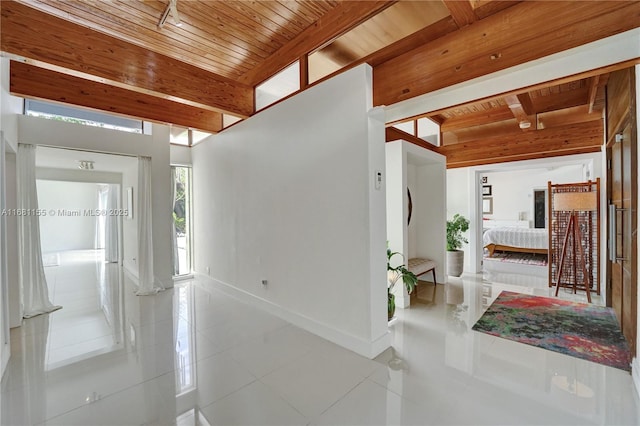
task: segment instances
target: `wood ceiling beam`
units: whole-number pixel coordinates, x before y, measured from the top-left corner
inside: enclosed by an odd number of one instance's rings
[[[446,6],[455,22],[459,28],[464,27],[476,21],[477,17],[472,6],[470,2],[465,0],[443,0],[444,5]]]
[[[213,133],[219,132],[222,128],[222,114],[161,98],[98,82],[86,80],[81,78],[19,62],[10,61],[10,90],[12,94],[28,98],[44,99],[139,118],[145,120],[163,123],[169,123]]]
[[[591,113],[593,112],[594,105],[596,98],[597,93],[599,86],[599,76],[595,76],[589,79],[588,109],[588,112]]]
[[[0,50],[14,55],[100,78],[104,82],[152,95],[207,108],[245,117],[251,115],[254,111],[252,88],[185,63],[65,20],[13,1],[1,1],[1,31]]]
[[[246,73],[240,78],[240,82],[249,85],[254,86],[262,82],[288,66],[302,56],[327,44],[346,32],[397,2],[377,0],[375,1],[350,1],[340,2],[337,6],[279,49],[265,60],[257,67]]]
[[[528,115],[525,111],[517,95],[508,95],[504,97],[505,102],[522,130],[527,131],[534,129],[532,121]]]
[[[385,132],[386,142],[392,142],[398,140],[403,140],[434,152],[439,152],[439,148],[427,142],[422,139],[403,131],[393,127],[386,127]]]
[[[602,112],[597,110],[590,113],[586,105],[581,105],[575,107],[543,113],[537,114],[537,128],[542,129],[562,126],[564,125],[580,123],[591,121],[602,120]]]
[[[532,99],[529,93],[522,93],[517,95],[517,99],[521,105],[523,110],[524,110],[525,114],[530,115],[535,114],[536,112],[534,108]]]
[[[640,26],[640,2],[565,2],[522,2],[477,22],[374,67],[374,105],[391,105],[404,100],[572,48]]]
[[[447,168],[464,167],[521,160],[600,151],[603,143],[603,124],[601,120],[584,123],[569,125],[519,134],[516,139],[511,135],[504,135],[490,138],[443,146],[437,150],[447,157]]]
[[[513,118],[513,114],[508,107],[503,107],[501,108],[493,108],[472,114],[468,114],[453,118],[447,119],[441,124],[441,132],[447,132],[454,131],[459,129],[477,126],[491,122],[503,121]]]
[[[483,19],[500,11],[507,8],[511,7],[520,2],[520,0],[472,0],[471,3],[475,14],[479,20]]]

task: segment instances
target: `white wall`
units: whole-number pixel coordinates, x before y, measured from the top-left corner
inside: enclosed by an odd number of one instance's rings
[[[170,159],[171,165],[187,166],[192,164],[191,151],[192,147],[171,144],[170,147]]]
[[[17,152],[18,134],[17,115],[22,114],[23,108],[23,102],[22,98],[17,97],[10,95],[9,91],[10,85],[9,59],[4,57],[0,57],[0,130],[4,131],[4,136],[9,145],[9,151],[13,152]]]
[[[384,122],[380,112],[369,115],[372,107],[371,67],[362,65],[311,88],[263,111],[193,147],[195,269],[198,274],[206,274],[208,269],[217,286],[246,300],[260,305],[302,327],[366,356],[375,356],[389,345],[386,312],[385,214],[384,187],[374,190],[374,170],[384,171]],[[261,279],[269,280],[266,286],[261,285]]]
[[[18,119],[18,132],[21,143],[40,144],[56,147],[62,147],[108,153],[152,157],[152,195],[153,199],[152,220],[154,247],[154,274],[156,279],[161,281],[165,287],[173,286],[170,263],[170,232],[171,228],[170,174],[169,126],[152,124],[152,135],[136,134],[45,119],[20,115]],[[137,254],[127,253],[127,248],[132,246],[124,244],[125,267],[127,259],[137,258]],[[127,186],[125,182],[125,174],[123,174],[123,188]],[[130,234],[124,234],[123,239],[131,238]],[[137,167],[134,179],[137,183]],[[136,198],[137,191],[133,192]],[[126,225],[122,228],[127,229]]]
[[[530,227],[533,227],[534,213],[533,190],[538,189],[547,190],[549,180],[554,184],[584,182],[583,164],[571,164],[554,167],[549,167],[526,170],[516,170],[484,173],[487,178],[486,185],[490,185],[492,190],[493,214],[482,214],[485,218],[498,220],[526,220],[530,222]],[[520,219],[520,213],[526,213],[525,217]]]
[[[8,291],[8,277],[7,234],[7,226],[6,215],[0,215],[0,378],[3,375],[8,364],[11,353],[9,324],[10,322],[9,314]],[[6,188],[4,176],[5,176],[6,163],[5,159],[7,142],[4,136],[4,132],[0,131],[0,174],[3,178],[0,182],[0,209],[4,210],[6,207]]]
[[[46,180],[36,180],[38,195],[38,207],[50,213],[40,217],[40,239],[43,253],[51,253],[69,250],[95,249],[96,221],[97,216],[85,215],[84,210],[94,210],[98,208],[98,185],[94,183],[86,183]],[[79,212],[78,216],[59,214],[62,212]]]

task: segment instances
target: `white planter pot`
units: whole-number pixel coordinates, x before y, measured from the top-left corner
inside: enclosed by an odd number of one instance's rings
[[[461,276],[463,272],[464,260],[464,251],[460,250],[456,250],[454,251],[447,251],[447,275],[455,277]]]

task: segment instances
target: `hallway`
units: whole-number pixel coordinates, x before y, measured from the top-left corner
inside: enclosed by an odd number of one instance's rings
[[[480,275],[464,276],[437,288],[436,303],[430,302],[431,289],[427,287],[410,309],[397,311],[399,319],[391,328],[393,347],[374,360],[365,359],[264,312],[231,298],[200,279],[176,282],[176,287],[154,296],[136,297],[132,281],[114,264],[104,264],[95,253],[84,252],[72,258],[61,256],[59,265],[46,268],[54,303],[62,304],[64,309],[24,321],[23,327],[12,330],[13,355],[2,383],[0,422],[4,425],[104,425],[311,424],[457,424],[480,424],[635,425],[640,421],[640,406],[629,374],[623,371],[476,332],[469,329],[501,290],[521,291],[544,295],[548,288],[530,289],[507,283],[490,283]]]

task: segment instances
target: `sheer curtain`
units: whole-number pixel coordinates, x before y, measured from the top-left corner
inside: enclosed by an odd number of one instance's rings
[[[18,235],[20,284],[23,292],[24,318],[28,318],[62,308],[52,304],[49,298],[48,287],[45,276],[42,258],[40,236],[36,182],[36,170],[35,163],[36,147],[32,145],[19,144],[17,156],[17,197],[18,209],[25,214],[18,215]]]
[[[97,249],[104,249],[104,260],[108,263],[114,263],[118,262],[118,216],[113,214],[117,207],[118,185],[112,184],[100,184],[98,187],[98,209],[100,212],[96,219],[96,233],[95,240]]]
[[[139,289],[136,295],[151,295],[163,290],[162,286],[156,283],[154,278],[153,255],[152,224],[152,196],[151,173],[151,157],[138,157],[138,210],[137,214],[138,234],[138,256],[139,278]]]
[[[118,256],[118,216],[113,213],[117,210],[118,204],[118,185],[110,184],[105,186],[108,188],[105,196],[105,209],[107,214],[103,216],[105,221],[105,235],[104,239],[105,251],[105,261],[108,263],[115,263],[119,261]]]
[[[176,167],[171,167],[171,198],[172,202],[171,206],[172,210],[171,226],[172,260],[172,274],[175,275],[179,274],[179,256],[177,240],[177,235],[174,218],[173,217],[173,212],[175,208],[176,198]]]

